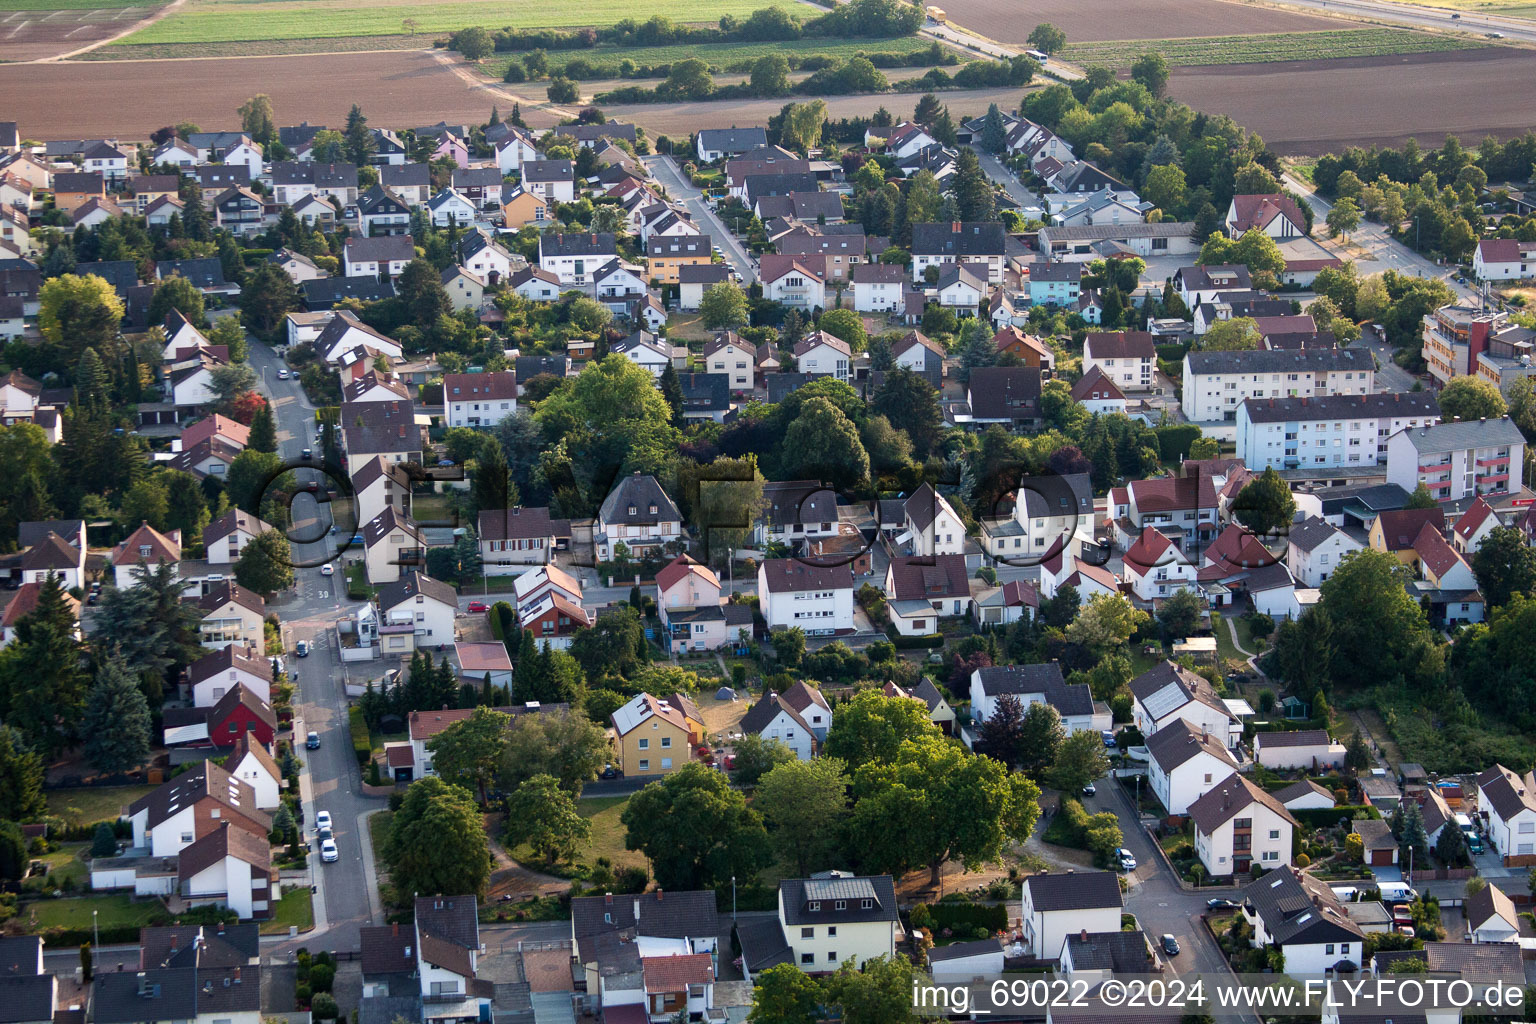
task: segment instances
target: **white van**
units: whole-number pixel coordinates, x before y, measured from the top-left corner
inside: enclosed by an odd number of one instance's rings
[[[1333,886],[1332,891],[1337,898],[1342,902],[1348,903],[1357,901],[1359,895],[1359,891],[1356,887],[1350,886]]]
[[[1381,895],[1381,900],[1385,903],[1391,903],[1410,902],[1418,897],[1416,891],[1405,882],[1382,882],[1378,885]]]

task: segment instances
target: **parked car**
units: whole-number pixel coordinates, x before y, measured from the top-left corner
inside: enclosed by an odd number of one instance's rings
[[[1089,785],[1084,786],[1081,792],[1085,796],[1092,796],[1096,795],[1096,786],[1092,783],[1087,784]]]
[[[1114,732],[1110,730],[1105,730],[1101,732],[1101,738],[1104,745],[1108,749],[1116,749],[1118,746],[1118,741]]]
[[[1207,901],[1207,906],[1208,910],[1215,911],[1233,909],[1239,906],[1235,901],[1223,898],[1214,898]]]
[[[320,567],[320,574],[323,576],[333,576],[335,571],[334,566],[330,563],[326,563]]]
[[[303,461],[311,461],[313,458],[313,450],[307,447],[302,450],[301,457]]]
[[[295,647],[295,653],[297,657],[303,658],[308,656],[310,651],[309,645],[307,641],[299,640]]]
[[[1395,925],[1411,925],[1413,921],[1412,913],[1409,907],[1400,905],[1392,908],[1392,918]]]
[[[601,779],[613,779],[619,777],[619,771],[611,764],[605,764],[600,774]]]
[[[317,731],[309,731],[306,740],[306,748],[312,750],[320,748],[320,739]]]
[[[288,380],[290,375],[288,370],[280,368],[276,373],[277,379],[282,380]]]
[[[1115,852],[1115,857],[1122,871],[1128,872],[1136,870],[1137,862],[1134,854],[1126,848],[1118,848]]]
[[[488,611],[488,607],[484,602],[478,601],[472,601],[467,606],[467,611],[471,613],[484,613]]]
[[[1484,844],[1481,837],[1474,833],[1465,836],[1467,846],[1470,853],[1474,855],[1481,855],[1484,851]]]
[[[1169,956],[1177,956],[1180,952],[1180,948],[1176,938],[1171,933],[1162,935],[1160,942],[1162,950]]]
[[[339,861],[339,852],[334,839],[327,839],[322,841],[320,849],[322,861],[326,863],[333,863]]]
[[[316,817],[316,828],[328,830],[332,827],[332,818],[329,811],[318,811]]]

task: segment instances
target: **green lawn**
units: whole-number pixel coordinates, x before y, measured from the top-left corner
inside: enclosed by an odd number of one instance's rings
[[[641,8],[621,0],[595,0],[575,5],[556,0],[526,0],[515,5],[471,0],[440,3],[423,3],[411,0],[365,4],[352,0],[196,0],[186,8],[126,38],[123,44],[212,43],[256,40],[276,40],[449,32],[476,25],[488,27],[544,28],[609,25],[628,17],[646,18],[657,15],[679,22],[715,23],[727,13],[743,19],[764,6],[794,7],[788,0],[716,0],[705,9],[687,0],[652,0]]]
[[[41,861],[47,865],[49,884],[54,887],[59,887],[67,880],[71,881],[78,887],[85,883],[90,870],[81,855],[88,847],[89,843],[71,843],[63,845],[44,855],[31,857],[35,861]],[[38,884],[42,882],[42,878],[37,878]]]
[[[74,928],[91,928],[93,921],[92,911],[97,911],[96,923],[100,928],[141,927],[165,916],[165,907],[157,900],[134,901],[129,893],[108,893],[94,896],[37,901],[29,905],[31,930],[40,930],[53,927]]]
[[[144,785],[116,787],[88,787],[45,790],[49,813],[60,817],[70,824],[89,824],[107,820],[116,820],[127,807],[140,797],[152,791],[156,787]]]
[[[289,888],[279,899],[274,915],[270,920],[262,924],[260,930],[264,934],[286,934],[291,926],[295,926],[302,932],[311,929],[314,925],[313,911],[310,894],[308,887],[301,884]]]
[[[615,868],[631,866],[646,867],[646,859],[642,853],[625,849],[626,828],[619,819],[629,801],[630,796],[583,798],[578,804],[578,812],[592,823],[591,842],[579,858],[586,863],[592,863],[599,857],[608,856]]]
[[[1081,65],[1129,66],[1137,57],[1150,52],[1161,53],[1171,66],[1225,65],[1293,60],[1315,60],[1461,50],[1489,45],[1483,39],[1446,36],[1400,29],[1364,28],[1355,29],[1239,36],[1070,43],[1063,55],[1066,60]]]
[[[376,875],[382,881],[387,875],[387,867],[382,857],[383,846],[388,835],[393,812],[385,810],[372,815],[368,819],[371,846]]]
[[[548,55],[551,74],[571,60],[585,61],[593,67],[593,72],[582,76],[593,79],[620,77],[619,63],[628,60],[639,66],[663,65],[689,58],[703,59],[714,73],[740,73],[748,71],[752,62],[768,53],[780,53],[792,59],[814,56],[849,58],[859,54],[879,53],[908,54],[928,49],[933,43],[920,36],[884,39],[839,40],[816,38],[757,43],[718,43],[648,47],[606,47],[569,51],[551,51]],[[500,54],[483,65],[484,71],[499,80],[512,59],[521,59],[522,54]]]

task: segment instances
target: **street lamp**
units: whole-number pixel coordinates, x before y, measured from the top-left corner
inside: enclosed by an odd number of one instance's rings
[[[98,911],[94,909],[92,910],[93,926],[93,939],[91,961],[93,975],[98,954],[99,944]]]

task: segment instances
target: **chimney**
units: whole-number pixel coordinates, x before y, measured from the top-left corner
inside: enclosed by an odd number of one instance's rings
[[[1086,928],[1080,930],[1080,941],[1086,942],[1088,937],[1088,932]]]
[[[613,894],[610,892],[605,892],[604,897],[604,906],[612,906],[613,902]]]
[[[662,902],[664,894],[662,889],[658,888],[655,894],[657,902]]]
[[[962,228],[962,223],[959,221],[954,221],[951,225],[952,232],[957,234],[961,232]]]
[[[638,924],[640,916],[641,902],[638,898],[633,901],[633,913],[635,922]]]

